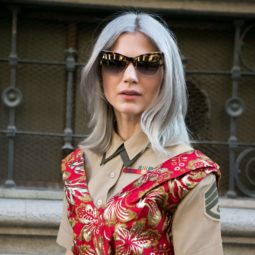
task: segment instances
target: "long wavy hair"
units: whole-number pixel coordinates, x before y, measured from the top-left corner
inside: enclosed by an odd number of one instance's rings
[[[81,92],[85,100],[90,117],[89,125],[92,131],[88,136],[80,145],[97,153],[104,153],[110,146],[115,117],[112,107],[107,101],[104,95],[99,66],[99,61],[98,57],[102,49],[103,50],[111,49],[120,35],[127,32],[140,32],[147,36],[158,49],[160,51],[164,53],[164,77],[159,94],[156,100],[153,100],[152,104],[142,113],[140,122],[142,130],[147,136],[154,151],[166,153],[165,147],[183,143],[190,144],[189,137],[185,123],[185,117],[187,109],[187,102],[186,87],[183,67],[178,47],[174,36],[165,23],[158,17],[146,13],[126,12],[117,17],[107,24],[100,34],[95,44],[90,57],[82,72],[81,85]]]

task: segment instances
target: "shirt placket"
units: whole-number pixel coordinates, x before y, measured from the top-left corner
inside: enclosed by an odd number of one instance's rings
[[[99,170],[98,168],[98,173],[97,178],[93,178],[93,179],[89,184],[89,188],[91,195],[93,198],[94,203],[98,208],[104,205],[111,195],[111,190],[116,184],[121,174],[122,169],[123,167],[123,163],[119,155],[117,157],[108,162],[104,165],[100,166]]]

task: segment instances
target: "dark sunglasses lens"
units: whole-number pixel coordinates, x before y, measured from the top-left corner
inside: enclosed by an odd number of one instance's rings
[[[136,67],[139,72],[146,75],[151,75],[155,74],[158,70],[160,66],[160,63],[158,62],[141,61],[140,62],[139,60],[136,64]]]
[[[122,72],[125,68],[126,64],[124,61],[114,60],[115,59],[111,60],[108,60],[102,59],[101,63],[103,71],[111,73],[118,73]]]

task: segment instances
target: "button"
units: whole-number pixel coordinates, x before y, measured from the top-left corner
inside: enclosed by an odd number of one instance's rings
[[[103,202],[100,198],[98,201],[97,199],[97,205],[100,206],[101,206]]]
[[[115,176],[115,172],[112,172],[109,174],[110,178],[114,178]]]

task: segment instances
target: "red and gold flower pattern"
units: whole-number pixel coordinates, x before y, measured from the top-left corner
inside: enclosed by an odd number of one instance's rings
[[[68,217],[74,233],[73,251],[74,255],[80,255],[84,254],[93,255],[135,255],[146,254],[165,255],[163,254],[173,255],[174,251],[171,241],[171,227],[173,215],[178,205],[187,194],[202,180],[209,174],[215,173],[219,180],[220,175],[218,165],[212,161],[200,151],[196,150],[181,154],[170,159],[141,176],[136,180],[128,185],[120,192],[109,200],[103,207],[97,208],[94,204],[88,190],[85,167],[84,156],[81,150],[77,149],[62,161],[63,178],[65,183],[65,191],[68,203]]]

